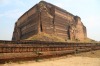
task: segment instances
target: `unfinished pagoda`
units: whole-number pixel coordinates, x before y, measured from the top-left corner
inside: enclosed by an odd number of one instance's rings
[[[83,39],[87,38],[86,28],[81,21],[81,18],[78,16],[76,16],[68,12],[67,11],[60,8],[52,4],[48,3],[44,1],[40,1],[39,3],[34,6],[26,12],[19,18],[15,24],[15,26],[13,34],[12,40],[23,40],[35,35],[39,33],[43,32],[47,34],[53,34],[64,39],[75,40],[85,40]]]

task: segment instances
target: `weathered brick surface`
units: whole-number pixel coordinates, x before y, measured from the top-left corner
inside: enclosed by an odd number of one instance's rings
[[[52,34],[56,35],[65,39],[76,40],[85,40],[83,39],[87,38],[86,28],[81,21],[81,18],[77,16],[75,16],[72,14],[56,6],[46,2],[42,1],[41,1],[21,16],[18,20],[15,25],[15,30],[14,28],[13,36],[12,40],[21,40],[26,39],[41,32],[44,32],[48,34]]]

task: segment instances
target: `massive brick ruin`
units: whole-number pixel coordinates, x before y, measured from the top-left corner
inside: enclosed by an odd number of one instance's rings
[[[40,2],[34,6],[29,10],[21,16],[15,24],[15,26],[13,34],[12,40],[23,40],[35,35],[42,32],[49,34],[53,34],[59,37],[61,37],[65,39],[74,40],[85,40],[83,39],[87,38],[86,28],[81,21],[81,18],[79,16],[75,16],[72,14],[68,12],[67,11],[60,8],[56,6],[51,4],[44,1],[42,1]]]

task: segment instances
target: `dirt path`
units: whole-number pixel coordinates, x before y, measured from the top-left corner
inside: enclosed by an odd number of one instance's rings
[[[58,58],[54,58],[50,59],[40,60],[39,62],[31,61],[24,62],[12,63],[7,63],[0,65],[1,66],[100,66],[100,50],[99,50],[97,51],[96,51],[84,53],[73,55],[69,55],[62,57]]]

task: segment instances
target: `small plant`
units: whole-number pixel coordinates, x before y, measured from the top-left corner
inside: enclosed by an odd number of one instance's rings
[[[35,52],[37,55],[36,62],[39,62],[40,58],[39,59],[40,55],[42,55],[42,53],[38,51],[35,51]]]

